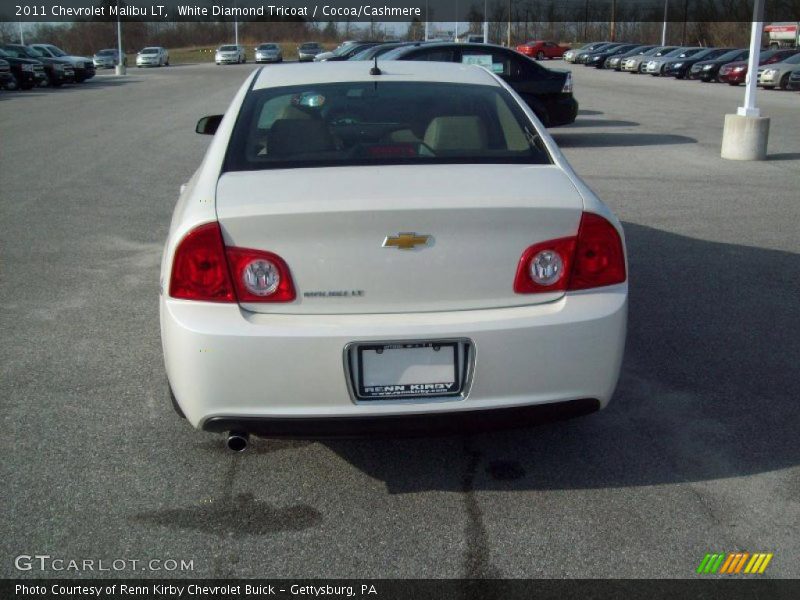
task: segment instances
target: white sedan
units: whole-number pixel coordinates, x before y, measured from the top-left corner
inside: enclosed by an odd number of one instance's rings
[[[161,267],[160,317],[164,356],[175,408],[197,429],[227,433],[231,449],[245,449],[248,434],[279,437],[398,432],[527,423],[544,418],[584,414],[606,406],[614,391],[624,350],[628,291],[626,258],[621,224],[576,174],[525,102],[494,74],[479,66],[409,61],[378,64],[345,61],[254,71],[240,88],[224,116],[203,117],[196,130],[215,135],[200,166],[184,188],[174,212]]]
[[[165,66],[169,66],[169,53],[164,47],[146,47],[136,54],[136,66],[139,67],[155,66],[160,67]]]

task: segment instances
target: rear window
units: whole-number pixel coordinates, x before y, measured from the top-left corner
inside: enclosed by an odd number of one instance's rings
[[[142,50],[142,54],[155,54],[159,53],[159,49],[155,47],[150,47],[152,48],[146,48]]]
[[[234,45],[227,45],[225,46],[221,46],[219,50],[222,51],[237,51],[238,47]]]
[[[436,83],[370,81],[270,88],[249,92],[236,123],[227,152],[224,171],[325,166],[425,163],[550,163],[551,159],[527,117],[505,89],[494,86]]]

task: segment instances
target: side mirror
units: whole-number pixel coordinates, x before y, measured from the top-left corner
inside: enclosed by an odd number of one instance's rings
[[[200,134],[211,135],[215,134],[221,122],[223,115],[212,115],[203,117],[197,122],[196,129],[196,133]]]

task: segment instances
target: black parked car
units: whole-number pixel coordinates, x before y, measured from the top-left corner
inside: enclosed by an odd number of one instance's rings
[[[40,61],[44,65],[45,79],[42,84],[53,87],[58,87],[65,83],[70,83],[75,81],[75,72],[71,62],[66,60],[49,57],[31,47],[19,44],[6,44],[1,48],[8,53],[18,58],[26,58]]]
[[[0,59],[0,89],[5,89],[12,85],[14,80],[13,79],[10,68],[10,64],[5,59]]]
[[[323,60],[330,61],[339,61],[348,60],[361,52],[370,48],[382,45],[381,42],[370,41],[372,42],[360,42],[350,45],[347,49],[340,53],[326,58]]]
[[[56,58],[66,60],[72,64],[75,71],[75,80],[77,84],[90,79],[95,76],[96,71],[93,60],[85,57],[70,55],[63,50],[51,44],[41,43],[34,43],[29,46],[45,55],[52,58]]]
[[[611,45],[613,42],[605,41],[598,42],[593,42],[576,49],[571,49],[564,53],[564,61],[580,64],[586,57],[592,53],[597,52]]]
[[[348,58],[348,60],[357,61],[373,60],[376,57],[380,57],[390,51],[400,47],[419,46],[425,42],[399,42],[385,43],[369,47],[361,50]]]
[[[734,50],[733,48],[710,48],[683,59],[665,64],[663,74],[666,76],[672,76],[678,79],[684,79],[690,72],[691,67],[701,61],[709,61],[718,58],[723,55]]]
[[[601,52],[606,52],[611,51],[623,45],[622,43],[613,43],[607,42],[587,51],[581,50],[577,55],[575,59],[575,64],[586,64],[592,56]]]
[[[615,47],[604,49],[590,55],[585,62],[585,66],[592,66],[599,69],[605,68],[605,63],[607,59],[613,56],[621,55],[640,47],[640,44],[623,44]]]
[[[0,57],[10,64],[12,82],[7,85],[11,89],[20,89],[27,90],[31,89],[45,81],[46,77],[43,63],[37,60],[17,57],[1,49],[0,50]]]
[[[495,45],[471,43],[431,43],[419,46],[401,46],[383,55],[383,60],[420,60],[474,64],[486,67],[507,82],[526,102],[544,125],[548,127],[570,124],[576,120],[578,105],[572,94],[572,77],[569,71],[545,68],[535,61],[513,50]]]
[[[800,90],[800,69],[795,71],[791,72],[789,79],[787,83],[787,90]]]
[[[750,51],[746,49],[735,49],[723,54],[716,58],[711,60],[700,60],[690,67],[687,77],[691,79],[699,79],[704,82],[717,81],[720,68],[724,65],[733,62],[747,60]]]

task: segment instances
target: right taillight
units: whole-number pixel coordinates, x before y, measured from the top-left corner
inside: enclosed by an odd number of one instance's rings
[[[567,72],[565,81],[561,91],[563,93],[573,93],[573,83],[571,73]]]
[[[578,233],[573,266],[568,289],[577,290],[611,285],[624,282],[626,278],[625,256],[621,239],[616,229],[609,221],[594,213],[583,213]]]
[[[514,292],[525,294],[588,289],[622,283],[626,278],[625,258],[621,239],[615,227],[601,216],[591,213],[583,213],[577,236],[552,240],[538,243],[526,249],[519,262],[514,283]]]

